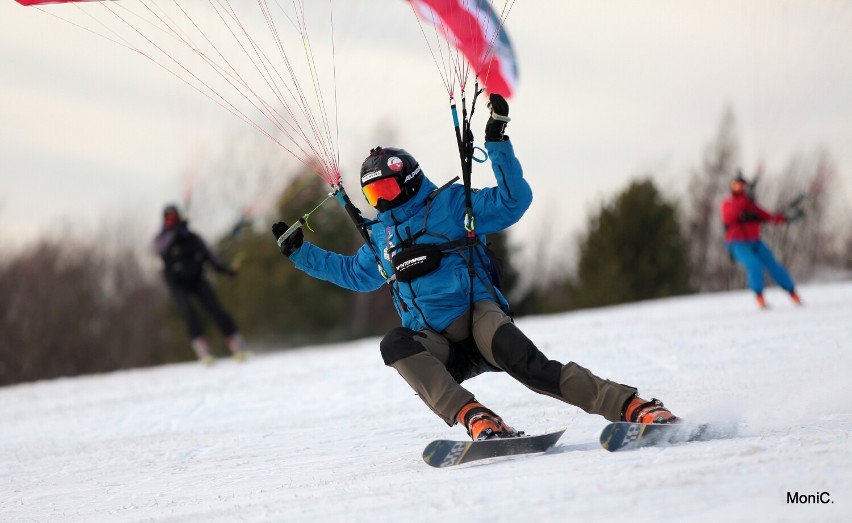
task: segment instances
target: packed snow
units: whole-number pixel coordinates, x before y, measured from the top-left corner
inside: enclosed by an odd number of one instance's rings
[[[801,286],[804,307],[795,307],[784,293],[774,288],[766,292],[771,309],[759,311],[748,291],[691,296],[518,320],[519,325],[551,359],[578,362],[603,377],[637,386],[645,397],[659,397],[678,415],[693,420],[738,420],[740,433],[731,439],[613,453],[601,449],[597,437],[606,420],[526,389],[503,373],[479,376],[465,385],[509,423],[531,434],[568,427],[558,444],[546,454],[491,459],[448,469],[432,469],[420,459],[423,448],[432,438],[466,438],[463,428],[446,426],[421,403],[395,371],[382,365],[377,338],[284,352],[262,352],[244,363],[222,359],[210,368],[188,363],[0,388],[0,520],[14,522],[258,521],[287,522],[653,521],[852,521],[852,282]],[[795,493],[827,501],[822,503],[789,502]]]

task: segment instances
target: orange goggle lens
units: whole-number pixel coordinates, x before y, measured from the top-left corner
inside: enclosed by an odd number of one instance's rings
[[[745,191],[746,187],[745,183],[736,180],[731,183],[731,191],[735,193],[741,193]]]
[[[395,199],[403,192],[398,181],[395,177],[390,177],[378,180],[362,187],[362,191],[369,204],[375,207],[379,199],[383,199],[389,202]]]

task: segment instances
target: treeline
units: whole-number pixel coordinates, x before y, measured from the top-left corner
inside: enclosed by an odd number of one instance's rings
[[[137,256],[129,251],[107,253],[94,243],[61,240],[45,240],[25,250],[0,266],[0,384],[5,384],[165,363],[189,358],[190,352],[173,336],[174,324],[167,311],[165,288],[144,271]]]
[[[159,274],[150,269],[152,256],[127,247],[105,246],[104,242],[66,238],[43,241],[0,261],[0,385],[51,378],[192,360],[194,356]],[[539,279],[536,285],[519,289],[519,257],[502,233],[488,238],[492,248],[500,254],[505,264],[504,292],[512,297],[517,315],[548,313],[691,293],[745,287],[743,271],[728,258],[717,209],[727,192],[729,182],[741,165],[733,115],[728,111],[698,166],[691,170],[686,194],[658,189],[654,172],[630,182],[627,187],[591,213],[583,233],[575,239],[576,263],[567,270]],[[327,196],[327,186],[312,174],[301,174],[281,193],[271,217],[209,242],[223,259],[241,263],[236,279],[210,276],[226,307],[233,313],[250,347],[256,351],[338,341],[382,334],[399,323],[386,287],[371,293],[354,293],[306,276],[280,255],[269,231],[270,221],[282,217],[292,218],[313,208]],[[788,226],[766,227],[764,238],[800,282],[823,268],[852,270],[852,229],[836,226],[837,216],[850,217],[849,203],[842,199],[836,170],[827,151],[808,156],[795,156],[781,172],[761,172],[758,187],[759,204],[776,211],[803,192],[813,195],[805,201],[806,218]],[[362,242],[342,208],[332,199],[309,217],[306,239],[331,251],[353,254]],[[213,328],[207,328],[215,352],[225,355],[224,345]]]
[[[721,201],[729,194],[729,182],[743,169],[733,113],[728,109],[723,115],[716,135],[705,148],[700,164],[689,173],[689,182],[685,192],[663,194],[652,180],[660,178],[651,173],[630,183],[625,190],[604,204],[589,217],[585,231],[576,242],[578,261],[573,270],[533,287],[523,301],[525,313],[544,313],[657,298],[682,294],[745,288],[745,273],[730,257],[725,247],[724,232],[719,213]],[[743,173],[749,180],[756,180],[756,198],[759,205],[771,211],[784,212],[792,201],[799,201],[805,217],[791,224],[763,227],[763,239],[798,282],[806,281],[821,271],[848,274],[852,267],[852,229],[846,227],[852,213],[830,153],[821,150],[811,155],[795,155],[780,172],[768,172],[761,166]]]

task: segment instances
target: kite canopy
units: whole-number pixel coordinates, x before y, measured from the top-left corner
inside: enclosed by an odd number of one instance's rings
[[[518,71],[513,49],[502,23],[502,18],[498,17],[487,0],[409,0],[417,16],[426,23],[434,25],[447,42],[463,54],[467,62],[485,86],[488,92],[500,94],[507,98],[511,96],[517,83]],[[462,88],[464,85],[464,73],[457,70]],[[446,82],[449,89],[453,82]]]
[[[15,0],[20,4],[26,6],[47,4],[64,3],[82,2],[91,1],[103,1],[101,0]]]

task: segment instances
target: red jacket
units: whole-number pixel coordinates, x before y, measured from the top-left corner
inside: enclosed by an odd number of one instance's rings
[[[779,213],[773,214],[763,209],[744,194],[730,196],[722,202],[720,211],[726,232],[726,242],[743,241],[755,241],[760,239],[761,226],[762,222],[782,223],[786,221],[784,215]]]

